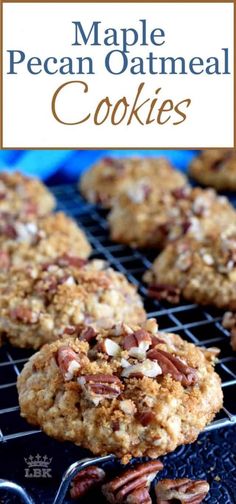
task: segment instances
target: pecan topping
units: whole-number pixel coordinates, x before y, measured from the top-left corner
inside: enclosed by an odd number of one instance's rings
[[[78,354],[71,348],[67,346],[63,346],[58,349],[57,353],[56,358],[57,363],[63,375],[65,381],[69,381],[73,379],[74,374],[76,374],[80,368],[80,359]]]
[[[88,375],[81,375],[77,380],[85,394],[86,398],[91,401],[97,406],[101,400],[106,399],[113,399],[119,396],[121,392],[122,388],[122,383],[119,378],[113,375],[100,374],[92,375],[86,374]]]
[[[10,257],[6,252],[2,251],[0,251],[0,270],[7,270],[10,266]]]
[[[71,266],[78,267],[78,268],[82,267],[88,263],[88,261],[79,257],[75,256],[70,256],[69,254],[65,254],[57,258],[56,262],[59,266],[63,267],[67,266]]]
[[[128,360],[127,362],[127,366],[123,361],[121,364],[124,368],[121,374],[122,377],[127,378],[133,378],[131,377],[140,378],[147,377],[154,378],[159,375],[162,374],[162,370],[158,363],[149,359],[146,359],[142,362],[137,364],[131,365],[130,366]]]
[[[163,468],[163,464],[159,461],[151,461],[139,465],[133,469],[129,469],[119,475],[110,482],[102,486],[102,491],[109,503],[114,504],[124,503],[137,504],[147,503],[151,502],[148,498],[148,493],[144,491],[148,489],[157,472]],[[144,500],[141,500],[143,496]]]
[[[87,494],[90,491],[99,485],[105,478],[105,474],[104,470],[95,466],[90,466],[79,472],[77,476],[73,479],[71,488],[70,493],[71,498],[76,499],[80,498]]]
[[[116,169],[116,170],[121,171],[119,170],[123,171],[125,167],[125,165],[118,159],[110,157],[106,157],[103,159],[103,163],[106,165]]]
[[[83,328],[79,335],[79,340],[86,341],[89,343],[96,338],[97,334],[95,330],[91,327],[85,327],[87,328]]]
[[[39,313],[34,311],[28,307],[23,305],[19,305],[10,311],[10,317],[14,320],[21,322],[25,324],[34,324],[38,322],[39,318]]]
[[[146,352],[152,343],[152,338],[150,334],[146,331],[144,329],[140,329],[130,334],[126,334],[124,338],[123,344],[123,348],[129,352],[129,355],[133,357],[141,360],[145,359],[146,355]]]
[[[180,300],[180,289],[177,287],[169,284],[155,283],[149,285],[148,294],[149,296],[154,298],[158,300],[166,300],[171,303],[178,303]]]
[[[203,480],[193,481],[184,477],[183,479],[170,480],[168,479],[162,480],[158,482],[155,488],[155,491],[157,499],[157,504],[175,504],[173,503],[186,504],[190,503],[193,504],[200,504],[203,500],[207,494],[209,490],[209,486],[207,482]]]
[[[107,338],[100,342],[99,342],[97,346],[96,345],[96,350],[104,353],[108,355],[109,356],[114,357],[118,356],[121,350],[121,347],[114,341],[109,338]]]
[[[180,381],[182,385],[187,387],[196,383],[197,379],[197,374],[195,369],[190,367],[186,364],[181,361],[178,357],[174,357],[171,353],[160,350],[155,348],[149,351],[147,355],[149,359],[157,361],[162,370],[163,375],[170,374],[175,381]]]
[[[136,414],[137,421],[138,420],[141,424],[141,425],[145,427],[149,425],[155,418],[155,416],[153,412],[148,410],[146,411],[141,411]]]

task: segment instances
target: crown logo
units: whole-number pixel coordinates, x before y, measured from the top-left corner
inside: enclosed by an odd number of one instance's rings
[[[38,454],[34,457],[35,456],[30,455],[28,459],[26,458],[24,458],[25,462],[26,463],[28,467],[32,468],[34,467],[47,468],[50,464],[52,460],[52,458],[48,458],[47,455],[46,455],[42,457]]]

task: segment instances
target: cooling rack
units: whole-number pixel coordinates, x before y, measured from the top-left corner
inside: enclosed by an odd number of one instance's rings
[[[113,243],[109,239],[108,227],[105,211],[84,201],[74,185],[65,185],[50,188],[57,198],[58,210],[62,210],[73,217],[85,231],[94,251],[93,257],[105,259],[117,270],[126,275],[130,282],[136,284],[143,299],[148,316],[157,318],[160,330],[178,333],[185,339],[198,345],[206,347],[217,346],[221,349],[220,359],[216,369],[221,376],[224,395],[224,408],[213,423],[207,427],[205,434],[201,435],[198,442],[191,446],[181,447],[165,458],[168,476],[181,477],[185,476],[206,477],[206,466],[213,482],[211,493],[206,502],[218,504],[230,504],[236,502],[236,490],[235,479],[231,478],[235,468],[236,448],[232,444],[232,435],[236,441],[236,405],[235,397],[236,387],[236,360],[229,343],[229,332],[221,326],[222,313],[212,308],[203,308],[194,304],[184,303],[174,306],[148,298],[146,288],[142,281],[142,275],[151,264],[156,255],[155,251],[148,251],[133,250],[128,247]],[[48,438],[40,430],[32,428],[20,417],[16,389],[16,379],[24,364],[33,352],[19,349],[6,345],[0,351],[0,423],[1,477],[20,482],[35,494],[35,503],[51,504],[64,472],[71,463],[88,455],[87,451],[66,443],[61,444]],[[25,459],[31,455],[35,457],[38,453],[52,459],[52,479],[27,480],[25,476]],[[2,497],[0,491],[0,503],[9,504],[20,501],[7,494]],[[222,478],[226,479],[223,485],[218,485],[218,478]],[[104,502],[96,498],[96,503]],[[68,499],[64,503],[72,502]]]

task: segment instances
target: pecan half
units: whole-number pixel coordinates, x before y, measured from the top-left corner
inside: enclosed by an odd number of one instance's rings
[[[56,356],[56,360],[65,381],[70,381],[80,368],[80,359],[78,354],[71,348],[67,346],[63,346],[58,349]]]
[[[122,388],[122,383],[119,378],[113,375],[105,374],[98,374],[92,375],[89,374],[85,375],[81,375],[77,380],[79,384],[84,392],[87,399],[91,401],[97,406],[101,400],[106,399],[113,399],[119,396],[121,392]]]
[[[34,324],[38,322],[39,318],[39,313],[34,311],[30,308],[26,306],[22,305],[20,305],[10,310],[10,316],[13,320],[17,321],[22,322],[25,324]]]
[[[166,300],[169,302],[174,304],[179,302],[180,300],[180,288],[177,287],[169,284],[158,283],[154,283],[149,285],[148,291],[148,295],[158,300]]]
[[[105,478],[105,474],[104,470],[98,467],[94,466],[90,466],[79,472],[77,476],[73,479],[72,484],[70,491],[70,495],[72,499],[77,499],[84,496],[90,491],[96,487],[100,485]]]
[[[102,486],[102,491],[108,502],[112,504],[127,503],[140,504],[144,502],[151,502],[147,500],[147,492],[143,492],[145,488],[148,489],[157,472],[163,468],[163,464],[159,461],[151,461],[139,465],[133,469],[129,469],[119,475],[110,482]],[[142,494],[146,500],[141,500]]]
[[[155,487],[155,491],[157,500],[157,504],[166,504],[170,503],[172,504],[176,503],[185,504],[200,504],[203,500],[207,494],[209,490],[209,484],[203,480],[193,481],[186,478],[173,480],[167,479],[159,481]]]
[[[180,381],[182,385],[187,387],[196,383],[197,379],[197,373],[195,369],[182,362],[178,357],[174,357],[171,353],[160,350],[155,348],[149,351],[147,355],[149,359],[157,361],[162,370],[163,375],[170,374],[175,381]]]

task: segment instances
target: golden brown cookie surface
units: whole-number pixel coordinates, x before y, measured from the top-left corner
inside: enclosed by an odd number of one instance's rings
[[[137,193],[126,192],[121,195],[114,204],[109,216],[111,239],[118,242],[128,244],[135,247],[151,247],[162,248],[167,244],[185,235],[192,236],[199,240],[212,229],[223,229],[231,222],[236,222],[236,211],[226,198],[218,195],[211,189],[206,189],[186,187],[171,191],[156,192],[155,188],[147,193],[143,192],[143,196],[137,200]]]
[[[146,325],[133,327],[122,324],[97,334],[97,344],[93,347],[78,338],[69,337],[45,346],[28,361],[18,380],[18,387],[21,415],[31,423],[39,426],[49,435],[61,440],[68,440],[89,449],[95,454],[114,453],[126,463],[131,456],[148,456],[153,458],[173,450],[180,444],[193,442],[200,432],[222,406],[222,395],[219,376],[213,370],[214,357],[212,353],[200,349],[184,341],[178,335],[158,333],[155,321],[149,320]]]
[[[107,267],[103,261],[93,261],[87,262],[80,258],[68,255],[64,255],[42,266],[32,265],[25,268],[12,267],[7,275],[0,279],[0,330],[5,333],[7,338],[14,346],[38,348],[47,342],[53,341],[64,334],[75,334],[81,324],[94,324],[102,327],[111,326],[116,321],[130,321],[134,323],[140,323],[144,321],[146,316],[141,299],[137,293],[136,288],[127,281],[123,274],[117,272]]]
[[[236,150],[230,149],[206,149],[199,154],[191,163],[190,168],[190,175],[196,180],[202,184],[207,186],[211,186],[218,190],[225,190],[236,191]]]
[[[181,295],[184,299],[205,305],[212,305],[219,308],[236,310],[236,227],[232,226],[221,232],[213,234],[205,238],[205,240],[199,241],[187,237],[180,240],[173,244],[169,244],[161,253],[154,262],[151,270],[145,273],[144,279],[149,285],[150,294],[158,299],[166,299],[170,301],[178,302]]]
[[[35,178],[30,178],[25,176],[18,172],[0,172],[0,213],[4,212],[27,219],[37,216],[42,216],[48,214],[56,205],[54,197],[43,184]]]
[[[79,185],[81,191],[85,198],[92,203],[98,203],[107,208],[111,207],[117,196],[124,191],[131,191],[136,192],[136,199],[144,190],[147,194],[154,185],[157,190],[169,190],[181,187],[187,183],[184,175],[176,170],[174,170],[167,160],[162,158],[127,158],[121,159],[109,158],[105,158],[95,165],[82,176]]]

